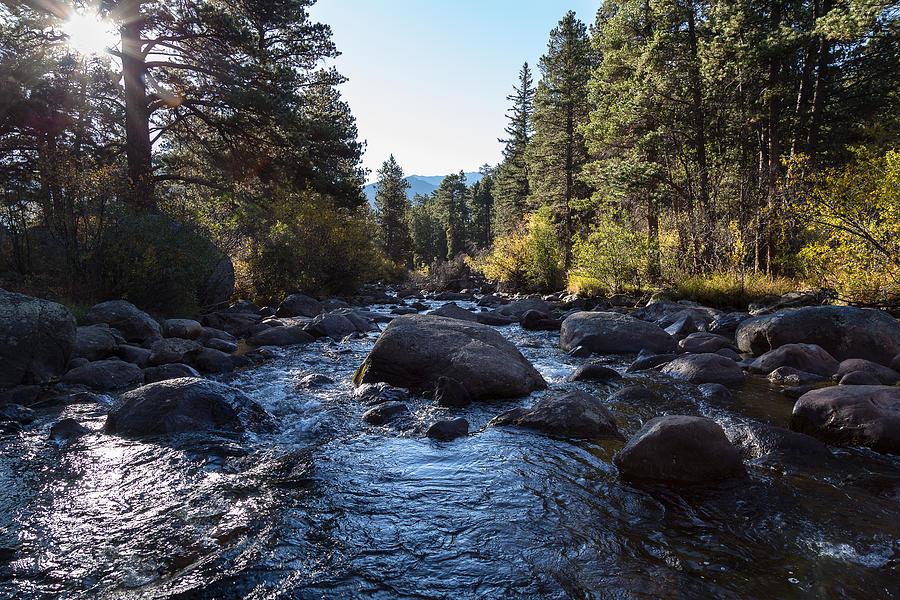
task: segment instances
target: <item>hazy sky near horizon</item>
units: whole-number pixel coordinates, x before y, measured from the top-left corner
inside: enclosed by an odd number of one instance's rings
[[[501,146],[509,103],[505,97],[512,92],[521,64],[527,60],[539,79],[537,60],[545,52],[550,31],[570,8],[589,26],[602,0],[319,0],[310,10],[311,19],[330,24],[340,57],[331,62],[350,80],[339,88],[357,120],[360,139],[368,142],[362,164],[371,171],[367,180],[374,180],[376,170],[392,152],[406,174],[443,175],[461,170],[474,171],[484,163],[495,164],[501,160]]]

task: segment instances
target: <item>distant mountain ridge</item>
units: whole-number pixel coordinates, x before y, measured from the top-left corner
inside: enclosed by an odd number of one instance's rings
[[[416,194],[427,195],[438,189],[445,176],[441,175],[424,176],[420,175],[409,175],[405,179],[411,184],[407,191],[407,195],[411,200]],[[367,199],[370,205],[374,206],[376,182],[372,182],[364,187],[364,191]],[[482,179],[483,175],[478,172],[466,172],[466,184],[470,185]]]

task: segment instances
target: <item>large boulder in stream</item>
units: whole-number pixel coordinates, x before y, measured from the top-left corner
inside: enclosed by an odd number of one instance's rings
[[[205,379],[186,377],[149,384],[121,395],[110,410],[105,426],[105,432],[131,437],[173,434],[198,431],[215,430],[233,432],[261,429],[271,418],[263,408],[236,389],[221,383]]]
[[[843,385],[818,389],[807,392],[795,403],[790,424],[791,429],[814,436],[827,443],[865,446],[880,452],[900,454],[900,388],[892,386],[868,385]]]
[[[88,363],[70,370],[63,377],[61,381],[67,384],[79,384],[84,385],[92,389],[106,391],[125,388],[143,382],[143,372],[137,365],[125,362],[117,358],[113,358]]]
[[[0,289],[0,388],[23,384],[40,383],[64,373],[75,348],[76,334],[76,321],[70,312],[61,304],[10,292]]]
[[[643,350],[652,353],[660,353],[674,352],[677,347],[675,339],[658,326],[627,315],[610,312],[591,312],[581,311],[568,316],[562,323],[560,334],[560,348],[566,352],[580,346],[594,353],[613,354],[637,353]]]
[[[900,351],[900,322],[884,311],[844,306],[814,306],[753,318],[741,323],[736,332],[736,340],[741,351],[758,355],[788,344],[800,343],[817,344],[839,361],[851,358],[862,358],[887,366]]]
[[[623,437],[618,430],[614,416],[599,401],[589,394],[577,389],[567,391],[546,396],[529,409],[515,408],[499,415],[488,424],[495,426],[516,426],[536,430],[553,436],[569,438],[613,439],[624,441]]]
[[[534,390],[546,387],[546,382],[510,341],[489,326],[436,315],[403,315],[392,320],[382,333],[354,377],[354,384],[358,386],[364,383],[386,382],[394,386],[420,391],[434,390],[440,378],[445,377],[460,383],[470,400],[476,401],[525,396]]]
[[[631,438],[622,450],[615,455],[614,461],[622,477],[628,479],[663,481],[678,483],[699,483],[719,480],[743,474],[744,468],[740,455],[729,441],[721,427],[709,418],[681,415],[668,415],[651,419]]]
[[[302,294],[291,294],[282,301],[276,313],[280,317],[294,317],[298,316],[309,317],[313,317],[324,311],[323,310],[321,303],[314,299]]]
[[[102,324],[90,326],[77,327],[74,356],[87,359],[89,361],[94,361],[106,358],[115,352],[121,339],[108,325]]]
[[[127,341],[140,342],[161,337],[161,328],[158,322],[129,302],[122,300],[113,300],[100,303],[92,307],[85,317],[85,321],[90,324],[97,324],[104,323],[118,330]]]

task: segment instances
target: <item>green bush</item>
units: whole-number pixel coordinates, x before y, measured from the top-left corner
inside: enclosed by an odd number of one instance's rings
[[[650,241],[646,235],[633,229],[619,210],[607,208],[596,218],[585,236],[576,235],[574,239],[574,267],[569,281],[578,281],[580,287],[589,287],[587,282],[595,282],[595,287],[614,293],[619,293],[629,289],[640,289],[648,283],[648,256],[651,249]]]

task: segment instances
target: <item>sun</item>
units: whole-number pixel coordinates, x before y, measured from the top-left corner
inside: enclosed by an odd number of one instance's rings
[[[83,56],[96,56],[104,54],[108,49],[116,45],[118,38],[115,26],[111,23],[102,19],[99,15],[84,14],[75,12],[63,24],[62,29],[67,38],[66,42],[74,50]]]

